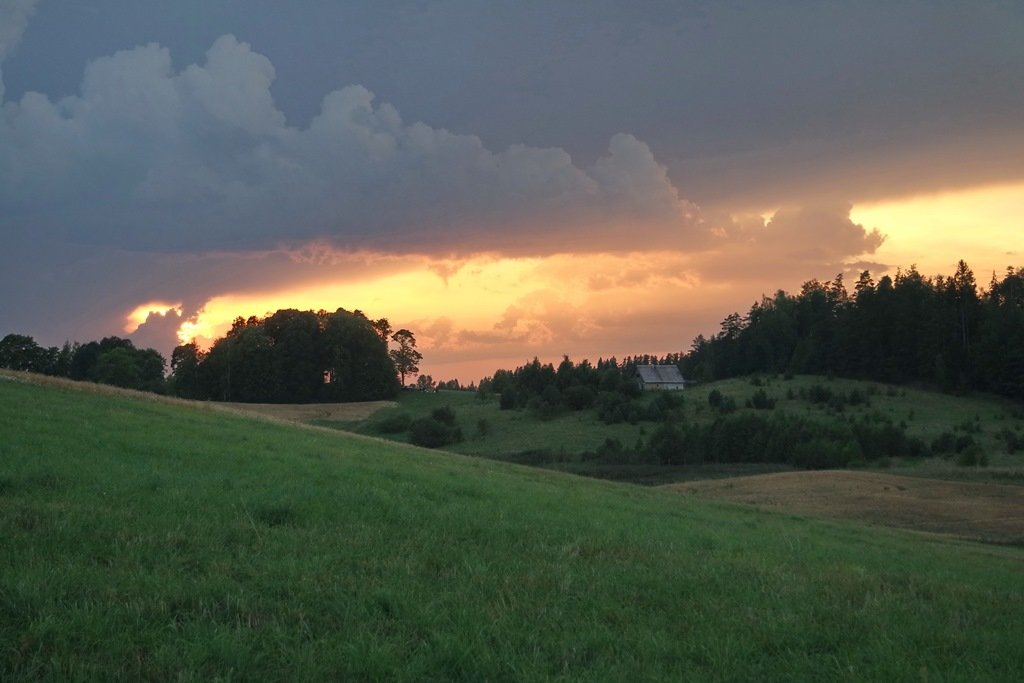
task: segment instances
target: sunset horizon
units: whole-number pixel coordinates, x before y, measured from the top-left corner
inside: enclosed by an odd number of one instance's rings
[[[458,3],[359,10],[318,2],[252,12],[107,3],[71,8],[42,0],[9,0],[0,6],[0,210],[7,247],[0,259],[0,332],[29,334],[45,345],[122,335],[169,358],[174,345],[194,341],[205,349],[239,317],[265,316],[279,309],[360,311],[416,333],[425,375],[466,384],[537,357],[546,362],[685,352],[698,334],[714,335],[725,317],[781,290],[798,292],[802,282],[842,275],[849,286],[866,269],[877,279],[914,267],[925,276],[951,275],[963,259],[981,286],[1022,263],[1024,54],[1012,28],[1024,29],[1024,12],[995,2],[955,8],[752,6],[745,11],[702,3],[643,9],[612,2],[579,16],[569,5],[538,13]]]

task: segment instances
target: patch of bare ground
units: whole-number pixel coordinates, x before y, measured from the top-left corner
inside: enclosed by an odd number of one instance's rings
[[[870,472],[829,470],[778,473],[718,480],[694,481],[666,486],[682,493],[709,497],[806,515],[853,520],[869,524],[902,528],[988,542],[1012,544],[1024,544],[1024,487],[947,481]]]

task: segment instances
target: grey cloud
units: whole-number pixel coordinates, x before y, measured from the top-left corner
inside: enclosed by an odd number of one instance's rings
[[[81,63],[138,41],[166,44],[183,63],[197,61],[215,37],[231,31],[249,40],[271,59],[280,78],[272,87],[281,111],[300,128],[320,113],[322,95],[343,83],[360,83],[435,127],[478,135],[490,150],[516,145],[565,148],[582,168],[591,166],[614,133],[627,130],[648,143],[689,198],[703,206],[765,208],[781,200],[795,201],[842,184],[844,199],[862,200],[898,192],[921,192],[981,181],[1020,178],[1024,93],[1024,3],[999,0],[943,3],[909,0],[808,3],[799,1],[713,3],[705,0],[567,0],[557,3],[482,3],[475,0],[392,0],[372,3],[323,0],[220,2],[205,0],[98,0],[41,3],[23,45],[9,60],[9,91],[17,97],[34,88],[58,98],[77,91]],[[878,168],[898,166],[911,172],[878,173]],[[997,144],[980,141],[989,132]]]
[[[177,345],[177,330],[186,319],[176,311],[171,310],[164,313],[151,313],[143,323],[133,332],[127,335],[133,342],[137,348],[154,348],[161,352],[169,362],[170,351]]]
[[[711,281],[746,282],[768,282],[775,286],[793,286],[793,278],[831,277],[838,272],[844,272],[864,261],[849,262],[851,258],[873,254],[886,238],[875,228],[870,229],[851,221],[849,203],[833,202],[800,207],[783,207],[767,220],[758,216],[735,217],[727,224],[719,249],[699,257],[699,271],[702,278]]]
[[[328,93],[307,129],[288,126],[269,92],[276,73],[270,61],[230,35],[222,37],[208,50],[204,64],[174,71],[169,51],[153,43],[90,62],[78,95],[55,102],[33,92],[6,106],[0,126],[0,205],[14,208],[15,229],[43,229],[56,238],[142,250],[258,249],[322,238],[344,248],[371,248],[385,251],[542,253],[560,249],[597,249],[615,244],[621,225],[628,224],[635,237],[674,228],[669,238],[681,246],[703,239],[697,208],[681,198],[645,143],[626,133],[612,136],[608,153],[589,168],[578,167],[564,150],[513,145],[498,153],[487,149],[477,136],[456,134],[421,123],[405,124],[394,106],[376,103],[373,93],[358,85]]]
[[[3,78],[2,67],[4,61],[21,39],[29,18],[33,11],[37,0],[0,0],[0,104],[2,106],[5,89]]]

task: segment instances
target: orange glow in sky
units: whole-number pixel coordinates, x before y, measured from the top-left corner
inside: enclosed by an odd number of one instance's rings
[[[607,254],[558,254],[528,258],[479,256],[453,262],[410,257],[404,269],[368,275],[362,279],[325,278],[278,289],[226,293],[209,299],[198,313],[179,327],[178,336],[182,343],[194,339],[205,347],[228,330],[235,317],[263,316],[281,308],[312,310],[359,309],[372,318],[387,317],[394,327],[413,329],[425,358],[421,369],[437,379],[455,377],[468,383],[503,367],[513,367],[535,356],[556,361],[563,353],[578,359],[687,350],[696,334],[715,334],[722,319],[732,311],[745,312],[755,300],[780,288],[795,292],[803,281],[816,277],[831,277],[835,273],[793,272],[783,275],[774,257],[727,244],[717,251],[690,254],[673,250]],[[989,274],[1024,262],[1020,217],[1024,217],[1024,184],[986,187],[854,206],[850,218],[869,229],[877,227],[887,238],[875,254],[862,255],[867,260],[905,267],[915,264],[924,275],[950,274],[961,257],[973,268],[980,285],[987,284]],[[180,311],[181,304],[151,302],[137,307],[127,318],[126,329],[138,327],[151,312]]]
[[[441,274],[427,262],[404,272],[357,282],[321,282],[278,291],[227,294],[210,299],[195,318],[182,324],[177,335],[182,342],[194,339],[203,347],[226,332],[235,317],[262,316],[281,308],[362,310],[370,318],[387,317],[394,327],[412,328],[425,355],[424,372],[441,372],[468,381],[493,372],[515,358],[516,365],[535,355],[546,356],[569,354],[577,358],[631,353],[633,348],[653,349],[656,342],[644,342],[644,327],[652,322],[680,327],[672,318],[673,304],[688,300],[696,304],[714,289],[697,296],[695,276],[686,272],[686,261],[677,254],[652,252],[623,255],[556,255],[540,258],[508,258],[482,257],[469,259]],[[679,333],[663,351],[677,350],[691,341]],[[633,335],[616,329],[635,319]]]
[[[173,311],[180,315],[182,314],[182,302],[173,303],[169,303],[158,301],[152,301],[138,306],[126,315],[123,331],[130,334],[136,331],[147,319],[151,313],[163,315]]]
[[[1019,266],[1024,264],[1024,183],[998,185],[917,196],[855,206],[851,215],[856,222],[877,227],[888,236],[877,255],[879,260],[906,268],[915,263],[923,275],[952,274],[959,259],[964,259],[972,268],[979,284],[986,284],[992,271],[1001,276],[1008,265]]]

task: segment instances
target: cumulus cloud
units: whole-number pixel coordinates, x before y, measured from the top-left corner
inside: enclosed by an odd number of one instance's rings
[[[832,202],[798,207],[783,207],[767,218],[760,216],[734,216],[720,224],[719,247],[700,258],[700,273],[710,281],[787,281],[797,272],[805,278],[829,276],[852,269],[859,261],[851,263],[851,258],[874,254],[886,239],[877,228],[867,228],[850,218],[851,205],[845,202]],[[889,266],[876,264],[882,271]]]
[[[19,42],[23,34],[29,18],[33,11],[37,0],[0,0],[0,104],[2,104],[5,90],[3,81],[2,66],[5,59]]]
[[[376,102],[373,93],[358,84],[329,93],[308,128],[290,127],[270,96],[275,67],[247,44],[229,35],[219,38],[207,52],[205,62],[175,72],[168,49],[151,44],[95,60],[87,66],[79,94],[56,102],[34,92],[6,105],[0,125],[0,203],[16,208],[20,226],[71,241],[115,245],[140,250],[256,249],[320,239],[344,248],[371,248],[385,251],[542,253],[554,249],[596,249],[613,247],[624,225],[635,238],[655,236],[678,245],[699,241],[703,233],[697,208],[682,199],[647,145],[629,134],[614,135],[606,154],[589,168],[579,167],[564,150],[514,145],[498,153],[487,149],[479,138],[402,120],[395,106]]]

